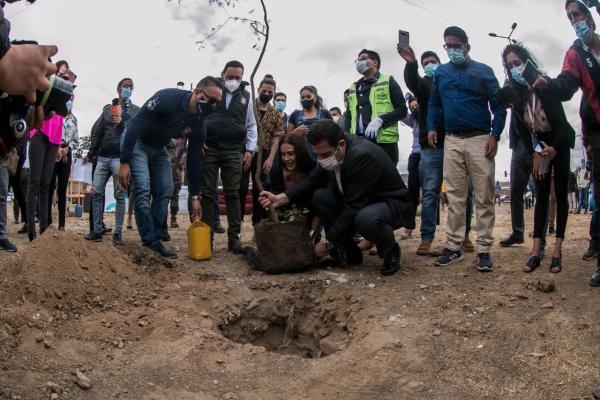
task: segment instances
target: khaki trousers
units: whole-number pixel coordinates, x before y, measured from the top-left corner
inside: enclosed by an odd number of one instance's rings
[[[443,175],[446,184],[447,198],[449,202],[446,235],[447,239],[446,248],[455,251],[460,251],[465,239],[465,218],[468,188],[468,179],[471,178],[475,203],[477,236],[477,253],[489,253],[494,240],[493,231],[495,220],[494,194],[495,166],[495,159],[488,159],[485,155],[485,147],[490,135],[485,134],[469,138],[461,138],[449,135],[445,138]]]

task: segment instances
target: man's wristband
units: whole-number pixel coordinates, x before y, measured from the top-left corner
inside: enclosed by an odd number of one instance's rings
[[[201,200],[201,196],[197,195],[193,195],[192,197],[191,195],[191,199],[192,201],[196,200],[200,200],[199,201]]]

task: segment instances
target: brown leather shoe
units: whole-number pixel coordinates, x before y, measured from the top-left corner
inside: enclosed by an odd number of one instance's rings
[[[464,252],[473,252],[475,251],[475,247],[473,243],[467,235],[463,243],[463,248],[462,248]]]
[[[362,252],[370,250],[374,247],[373,243],[370,242],[366,240],[362,240],[358,245],[358,246]]]
[[[418,247],[416,254],[419,256],[429,256],[432,243],[432,241],[426,240],[422,240],[419,246]]]

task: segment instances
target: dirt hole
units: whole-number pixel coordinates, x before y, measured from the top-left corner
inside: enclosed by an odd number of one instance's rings
[[[346,349],[352,341],[353,312],[345,295],[325,295],[322,289],[311,288],[306,290],[283,290],[266,294],[262,292],[247,304],[242,305],[237,313],[229,312],[219,326],[221,333],[227,338],[235,342],[263,347],[268,351],[288,355],[298,355],[305,358],[318,359]]]

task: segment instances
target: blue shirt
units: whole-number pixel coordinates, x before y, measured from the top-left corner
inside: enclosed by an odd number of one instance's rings
[[[447,133],[475,132],[479,131],[492,133],[498,140],[504,128],[507,114],[505,107],[496,102],[495,95],[499,88],[499,84],[492,69],[487,65],[468,59],[464,65],[460,66],[455,65],[451,62],[440,66],[436,71],[432,86],[427,123],[428,131],[435,131],[440,121],[443,112],[445,129]],[[493,115],[493,120],[491,119],[490,110]]]
[[[189,106],[192,92],[174,88],[160,90],[145,103],[137,114],[127,125],[121,149],[121,163],[130,163],[134,146],[138,140],[151,147],[159,149],[167,145],[172,138],[188,138],[188,147],[187,164],[189,183],[189,191],[191,195],[199,194],[202,172],[203,148],[206,138],[206,129],[204,123],[204,115],[199,113],[191,113]]]

